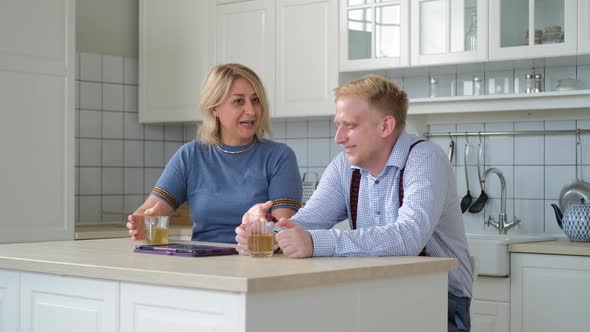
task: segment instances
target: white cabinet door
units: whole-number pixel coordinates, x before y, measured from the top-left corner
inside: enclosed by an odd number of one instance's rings
[[[490,0],[490,60],[504,60],[530,58],[538,58],[568,55],[575,55],[577,51],[577,12],[578,8],[577,0]]]
[[[473,300],[471,306],[471,332],[509,332],[510,330],[509,317],[510,307],[509,303],[495,302],[491,301]]]
[[[196,121],[200,119],[198,107],[201,86],[213,64],[214,48],[213,30],[214,26],[211,15],[214,11],[212,1],[178,0],[172,2],[160,0],[139,0],[139,121],[143,123],[156,122],[173,122]]]
[[[18,326],[19,290],[19,272],[0,270],[0,331],[19,331]]]
[[[590,0],[578,0],[578,23],[579,27],[578,34],[578,54],[586,54],[590,53]]]
[[[0,182],[4,188],[0,201],[0,210],[4,212],[0,222],[0,243],[51,240],[74,240],[74,208],[75,92],[75,11],[74,0],[0,0],[0,150],[2,154],[0,166]]]
[[[511,254],[511,332],[550,332],[557,331],[580,332],[588,332],[590,325],[590,257],[550,255],[520,254]]]
[[[408,66],[410,49],[409,38],[409,18],[410,0],[394,0],[385,2],[377,0],[354,1],[340,0],[340,29],[339,33],[340,39],[340,71],[346,71],[367,70],[400,67]]]
[[[155,332],[170,331],[181,332],[198,331],[239,332],[245,330],[245,298],[244,294],[215,291],[144,285],[121,283],[121,332]]]
[[[64,277],[30,273],[21,273],[21,290],[20,321],[21,331],[40,332],[44,331],[51,332],[57,331],[64,332],[93,331],[115,332],[119,330],[119,289],[118,282],[69,277]]]
[[[298,116],[333,115],[334,111],[333,89],[338,86],[338,46],[337,42],[338,34],[337,0],[278,0],[276,14],[277,34],[276,38],[277,58],[276,105],[274,112],[276,116]]]
[[[239,63],[247,66],[254,70],[260,77],[267,91],[271,109],[274,109],[275,63],[275,17],[274,13],[275,5],[273,0],[258,0],[245,2],[222,4],[216,6],[217,31],[216,64],[231,63]]]
[[[487,60],[488,50],[488,0],[417,0],[412,2],[411,13],[411,65],[441,64],[483,61]]]

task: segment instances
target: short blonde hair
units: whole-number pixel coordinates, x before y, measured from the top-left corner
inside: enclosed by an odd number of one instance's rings
[[[335,98],[337,101],[340,97],[347,96],[356,96],[366,99],[370,105],[376,108],[381,114],[393,116],[396,121],[396,134],[400,133],[405,129],[408,109],[408,98],[406,92],[399,88],[399,86],[394,82],[377,75],[368,75],[356,80],[355,80],[335,89]]]
[[[213,114],[213,110],[223,102],[229,94],[232,85],[234,81],[241,78],[246,80],[251,84],[255,91],[260,102],[262,111],[261,114],[260,125],[255,135],[258,140],[264,140],[265,134],[271,135],[270,121],[269,116],[270,111],[267,96],[263,85],[260,79],[256,73],[248,67],[238,64],[222,64],[214,67],[209,74],[202,87],[199,108],[202,115],[202,123],[198,130],[198,137],[201,142],[207,144],[221,144],[221,130],[219,121]]]

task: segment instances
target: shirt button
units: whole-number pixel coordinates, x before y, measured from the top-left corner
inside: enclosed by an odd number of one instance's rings
[[[376,214],[379,215],[380,215],[380,211],[377,211]]]
[[[375,184],[379,184],[379,180],[375,180],[374,184],[375,182]]]

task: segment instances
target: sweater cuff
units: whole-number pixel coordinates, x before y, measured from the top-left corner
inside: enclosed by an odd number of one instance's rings
[[[334,256],[335,249],[336,245],[336,238],[331,230],[309,230],[313,243],[313,256]]]

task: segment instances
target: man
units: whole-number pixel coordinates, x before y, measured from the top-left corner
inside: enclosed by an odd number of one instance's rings
[[[369,75],[336,89],[336,113],[334,121],[338,127],[334,141],[344,147],[344,153],[339,154],[326,169],[318,187],[304,208],[300,209],[291,219],[282,218],[276,225],[284,228],[275,237],[285,256],[296,258],[315,256],[411,256],[422,255],[457,258],[459,268],[449,272],[449,304],[448,331],[470,331],[469,311],[472,285],[472,266],[470,261],[454,174],[445,154],[436,144],[419,140],[404,132],[408,106],[408,96],[392,82],[381,77]],[[236,229],[236,239],[240,253],[247,254],[247,239],[245,223],[250,220],[262,220],[273,202],[267,202],[252,207],[243,217],[243,224]],[[330,229],[337,223],[347,218],[351,223],[351,230]]]

